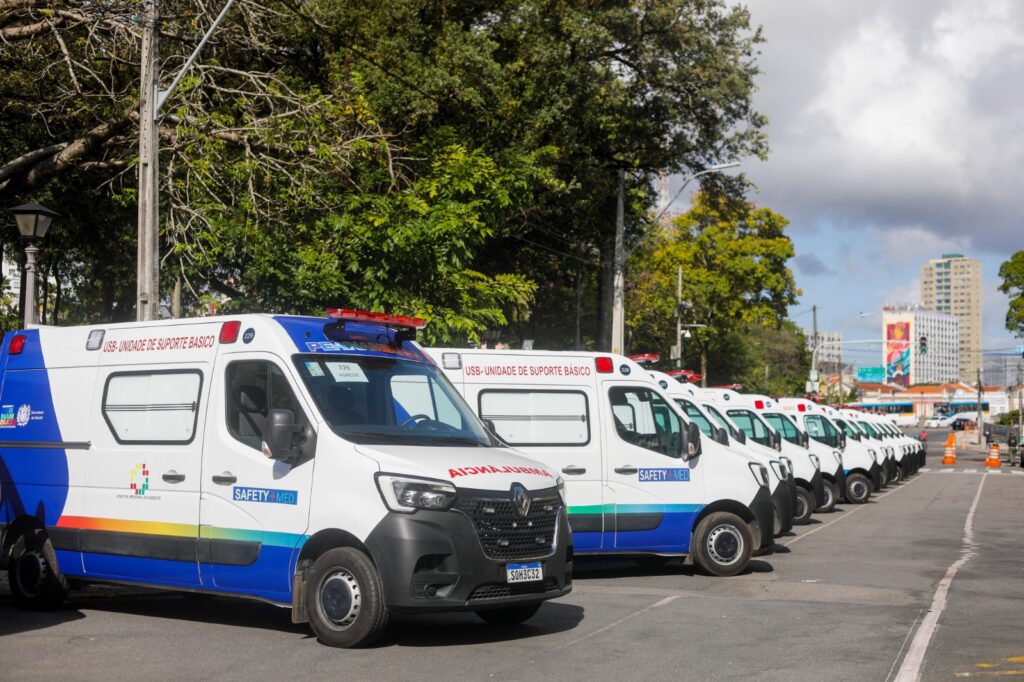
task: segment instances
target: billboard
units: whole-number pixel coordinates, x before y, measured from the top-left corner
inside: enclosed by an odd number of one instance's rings
[[[896,322],[886,325],[885,358],[885,382],[906,387],[910,386],[910,322]]]
[[[886,377],[886,368],[882,366],[872,366],[868,367],[857,367],[857,381],[860,383],[881,383],[885,381]]]

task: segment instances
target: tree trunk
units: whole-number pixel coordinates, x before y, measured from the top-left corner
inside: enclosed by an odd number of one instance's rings
[[[707,354],[706,350],[702,349],[700,354],[701,364],[701,384],[702,388],[707,388]]]
[[[48,324],[47,316],[48,310],[48,269],[40,269],[38,273],[37,282],[41,291],[41,296],[42,306],[40,318],[40,324],[44,325]],[[36,300],[40,300],[38,296]]]
[[[55,266],[54,270],[55,288],[55,299],[53,311],[53,320],[52,324],[56,325],[59,324],[59,315],[62,296],[62,289],[59,269]]]

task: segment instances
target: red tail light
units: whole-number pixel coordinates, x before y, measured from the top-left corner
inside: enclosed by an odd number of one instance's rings
[[[327,309],[328,316],[336,319],[363,322],[373,322],[408,328],[421,329],[425,327],[427,323],[424,319],[407,316],[395,315],[373,312],[344,309]]]
[[[22,354],[21,353],[28,338],[24,335],[15,335],[11,340],[9,348],[9,354],[14,355]]]
[[[596,358],[595,359],[595,365],[597,373],[614,373],[614,363],[612,357],[601,356]]]
[[[236,342],[238,338],[241,324],[241,322],[237,320],[233,320],[224,323],[220,331],[219,338],[219,342],[222,344],[230,344]]]

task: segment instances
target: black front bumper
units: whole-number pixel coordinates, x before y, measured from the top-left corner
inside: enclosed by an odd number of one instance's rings
[[[870,473],[871,477],[874,487],[874,492],[881,490],[881,466],[875,461],[870,468]]]
[[[766,486],[760,486],[749,508],[754,517],[756,526],[755,531],[760,535],[753,538],[758,550],[769,550],[774,544],[774,508],[771,494]]]
[[[815,498],[816,507],[819,507],[825,503],[825,499],[823,479],[820,470],[816,470],[811,480],[811,485]]]
[[[779,483],[771,497],[774,511],[777,513],[780,523],[774,530],[774,534],[777,535],[791,530],[793,517],[793,498],[795,494],[795,483],[790,479]]]
[[[472,611],[540,601],[562,596],[571,591],[572,541],[566,512],[563,505],[558,512],[552,554],[538,558],[496,560],[486,556],[473,523],[468,516],[457,511],[419,511],[413,514],[389,513],[370,534],[366,543],[382,579],[386,604],[393,613],[444,611]],[[509,584],[506,577],[506,565],[541,562],[544,581]]]

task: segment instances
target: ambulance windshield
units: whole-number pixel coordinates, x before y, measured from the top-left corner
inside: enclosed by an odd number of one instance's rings
[[[491,436],[436,366],[402,359],[373,356],[332,354],[328,355],[300,355],[295,358],[296,366],[324,419],[339,436],[356,443],[366,443],[427,446],[500,447],[502,443]]]

